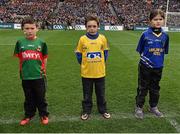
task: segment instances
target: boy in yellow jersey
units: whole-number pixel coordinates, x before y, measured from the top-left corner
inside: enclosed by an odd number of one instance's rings
[[[102,35],[98,33],[99,21],[97,17],[92,16],[88,16],[85,21],[85,24],[87,32],[86,35],[81,36],[78,43],[76,50],[76,56],[78,61],[81,66],[82,85],[83,87],[83,94],[82,109],[83,109],[81,117],[82,120],[86,120],[88,119],[90,114],[91,114],[92,105],[92,101],[93,85],[95,85],[95,90],[97,101],[98,110],[99,112],[104,118],[108,119],[112,116],[107,112],[105,97],[105,64],[108,54],[108,49],[109,51],[107,40],[104,35]]]

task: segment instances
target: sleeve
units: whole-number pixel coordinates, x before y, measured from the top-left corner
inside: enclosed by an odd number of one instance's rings
[[[104,46],[104,50],[109,50],[109,44],[105,36],[103,38]]]
[[[105,63],[108,57],[108,50],[104,50],[104,53]]]
[[[75,52],[78,63],[81,64],[82,60],[82,39],[81,37],[76,48]]]
[[[108,57],[109,45],[109,44],[105,36],[104,36],[103,40],[104,44],[104,53],[105,63]]]
[[[169,48],[169,36],[167,34],[167,40],[166,40],[164,48],[165,54],[168,54]]]
[[[137,45],[136,51],[140,53],[141,54],[143,52],[144,46],[145,37],[144,34],[142,34],[138,43],[138,47]]]
[[[43,45],[42,50],[43,57],[44,59],[48,57],[48,50],[47,45],[44,41]]]
[[[19,57],[20,50],[20,46],[19,41],[17,41],[15,47],[14,51],[14,55],[15,57]]]
[[[75,52],[83,53],[82,52],[82,43],[83,45],[82,41],[83,43],[82,38],[80,38],[77,45]]]

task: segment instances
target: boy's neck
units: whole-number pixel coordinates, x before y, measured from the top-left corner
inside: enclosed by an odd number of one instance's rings
[[[30,38],[26,37],[26,39],[30,40],[34,40],[37,39],[37,36],[33,36],[35,37],[28,37]]]
[[[98,31],[96,34],[92,34],[87,32],[86,35],[89,39],[97,39],[99,35]]]
[[[161,32],[162,31],[161,28],[157,28],[151,27],[152,31],[156,34],[159,35]]]

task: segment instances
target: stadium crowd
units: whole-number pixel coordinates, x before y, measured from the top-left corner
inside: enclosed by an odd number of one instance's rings
[[[22,18],[28,15],[33,17],[43,25],[44,20],[47,24],[62,24],[67,25],[84,24],[85,16],[92,14],[100,17],[100,25],[113,25],[124,24],[125,27],[129,29],[135,25],[148,25],[148,19],[149,11],[154,8],[162,8],[165,12],[166,8],[167,0],[141,0],[143,1],[135,0],[95,0],[65,0],[63,3],[58,0],[38,0],[40,1],[34,0],[0,0],[0,22],[12,22],[17,23],[21,22]],[[180,12],[180,0],[171,0],[171,2],[169,5],[169,12]],[[174,26],[180,23],[174,23],[179,21],[178,17],[176,16],[171,19],[175,20],[169,23]],[[112,11],[109,7],[110,3],[111,4],[117,16],[114,15]]]

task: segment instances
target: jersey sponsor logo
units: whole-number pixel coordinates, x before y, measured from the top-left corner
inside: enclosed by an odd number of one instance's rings
[[[27,51],[22,52],[22,59],[26,59],[26,60],[31,59],[38,60],[36,59],[41,59],[42,55],[41,57],[41,53],[34,51],[30,50],[32,51],[29,50]]]
[[[95,63],[100,62],[102,61],[102,57],[101,52],[88,52],[87,55],[87,62],[91,63]]]
[[[163,48],[151,48],[150,47],[149,52],[153,53],[153,55],[160,56],[161,54],[164,50]]]
[[[90,59],[101,58],[102,56],[101,57],[101,52],[91,52],[87,53],[87,58]]]

